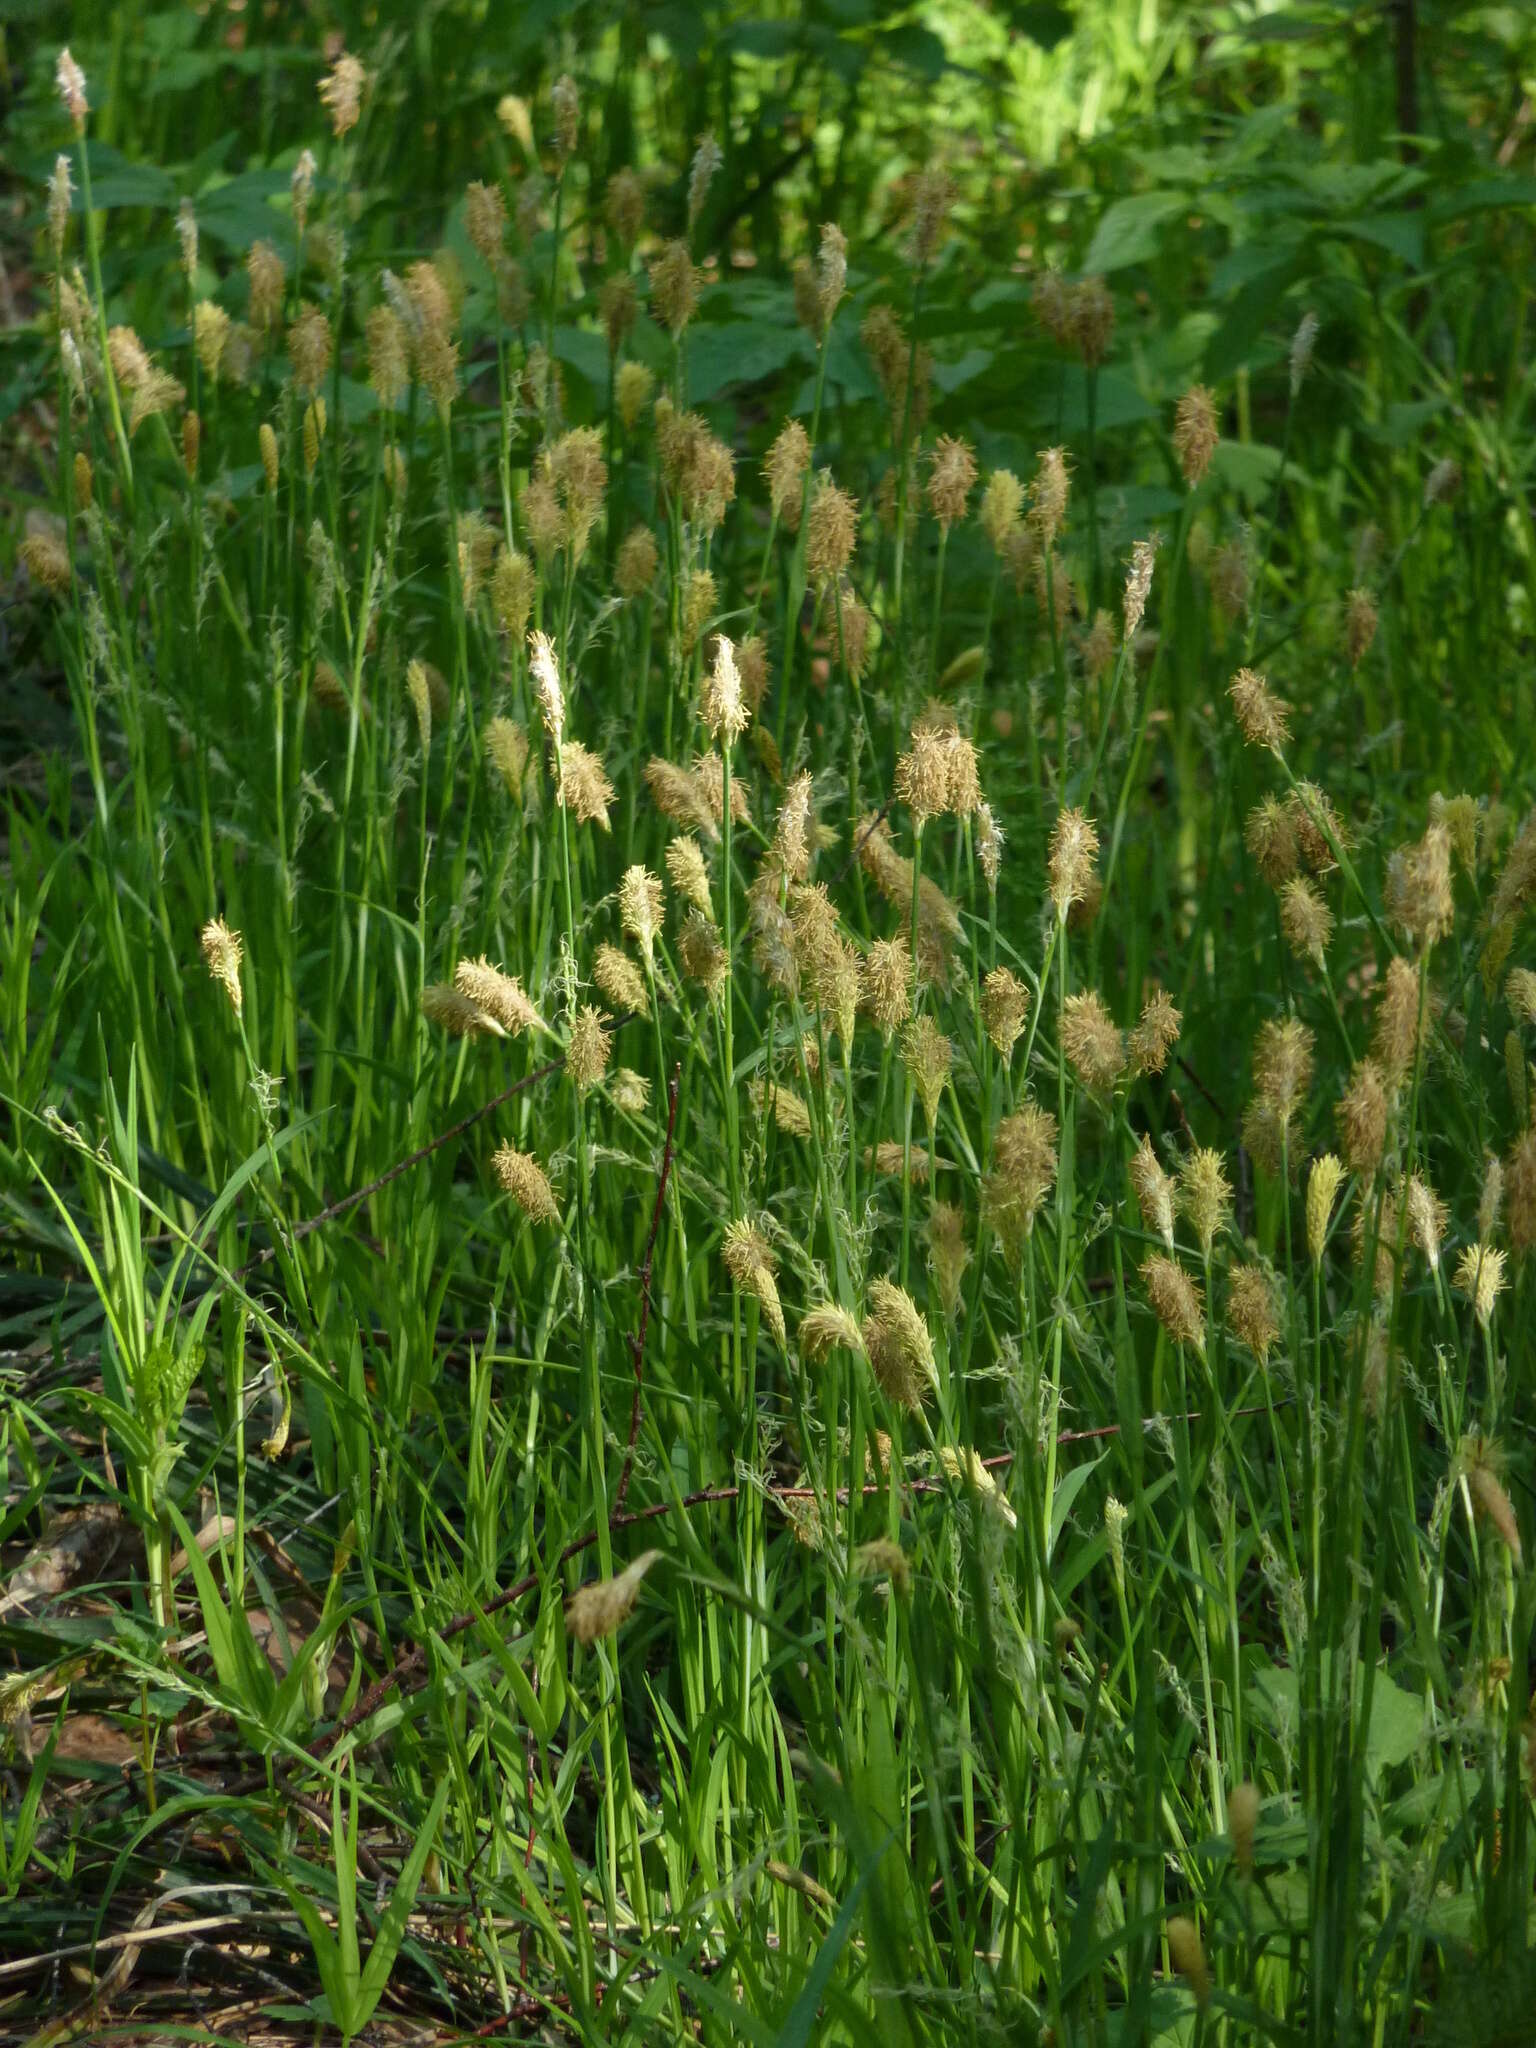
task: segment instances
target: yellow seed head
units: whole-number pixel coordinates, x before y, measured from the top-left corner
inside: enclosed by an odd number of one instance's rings
[[[834,483],[829,471],[822,471],[812,493],[806,519],[805,558],[808,574],[820,588],[842,577],[851,562],[857,537],[857,502]]]
[[[584,1094],[599,1083],[607,1070],[611,1053],[611,1037],[606,1027],[607,1019],[594,1005],[583,1005],[572,1022],[565,1060],[566,1071],[580,1094]]]
[[[936,1380],[937,1371],[931,1335],[926,1322],[907,1291],[889,1279],[875,1279],[869,1285],[869,1306],[862,1329],[865,1351],[876,1380],[888,1398],[909,1409],[917,1409],[928,1396]]]
[[[1159,1162],[1148,1137],[1144,1135],[1129,1165],[1129,1175],[1144,1228],[1159,1235],[1170,1253],[1174,1250],[1174,1184]]]
[[[615,173],[607,184],[604,206],[606,220],[620,241],[627,247],[633,247],[644,225],[645,205],[645,189],[641,179],[632,168],[624,167]]]
[[[1064,526],[1070,487],[1064,448],[1055,447],[1038,453],[1036,472],[1030,487],[1029,523],[1040,548],[1048,551]]]
[[[976,481],[977,467],[974,452],[969,443],[959,438],[941,435],[936,443],[931,457],[927,491],[930,507],[942,528],[947,529],[964,518],[968,496]]]
[[[1228,690],[1240,728],[1250,744],[1280,753],[1289,737],[1288,705],[1271,691],[1266,678],[1244,667],[1234,677]]]
[[[946,1316],[953,1317],[958,1311],[964,1274],[971,1260],[971,1251],[966,1239],[964,1214],[957,1206],[944,1202],[936,1202],[930,1213],[928,1226],[929,1268]]]
[[[1485,1330],[1489,1325],[1497,1298],[1505,1285],[1506,1253],[1481,1241],[1464,1248],[1454,1277],[1457,1288],[1473,1300],[1476,1320]]]
[[[1203,2011],[1210,2003],[1213,1986],[1198,1927],[1193,1920],[1184,1916],[1173,1916],[1166,1924],[1166,1934],[1170,1958],[1175,1968],[1185,1980],[1198,2008]]]
[[[1197,487],[1206,474],[1219,440],[1215,402],[1208,388],[1196,385],[1184,394],[1177,407],[1173,436],[1174,449],[1187,485],[1191,488]]]
[[[501,779],[509,795],[520,804],[524,801],[526,775],[529,767],[530,743],[526,730],[518,723],[503,717],[495,717],[487,723],[485,739],[487,757]]]
[[[516,1036],[528,1031],[547,1028],[519,981],[482,956],[474,960],[460,960],[456,967],[454,985],[458,992],[471,1001],[507,1034]]]
[[[785,1322],[774,1275],[776,1259],[767,1240],[755,1226],[737,1219],[727,1226],[722,1243],[722,1260],[735,1287],[758,1301],[765,1322],[776,1343],[782,1348],[787,1344]]]
[[[1226,1177],[1220,1152],[1207,1148],[1197,1148],[1183,1162],[1180,1171],[1180,1205],[1192,1223],[1204,1257],[1209,1258],[1215,1239],[1224,1228],[1230,1212],[1232,1188]]]
[[[1259,1790],[1250,1782],[1244,1781],[1233,1788],[1228,1797],[1227,1806],[1229,1831],[1235,1863],[1243,1876],[1251,1876],[1254,1868],[1254,1841],[1261,1805]]]
[[[604,831],[610,830],[609,807],[616,799],[616,792],[599,757],[579,742],[567,741],[561,745],[559,757],[560,770],[556,799],[578,823],[595,823]]]
[[[1058,1166],[1056,1117],[1028,1098],[1016,1112],[1000,1122],[994,1139],[993,1160],[983,1183],[983,1216],[997,1233],[1007,1256],[1016,1263],[1031,1233],[1033,1224],[1055,1181]]]
[[[655,940],[663,920],[663,886],[660,878],[636,863],[625,870],[619,889],[619,906],[623,929],[640,947],[647,961],[652,958]]]
[[[1154,1310],[1167,1333],[1176,1343],[1193,1349],[1204,1357],[1205,1342],[1202,1291],[1179,1264],[1163,1254],[1152,1254],[1141,1264],[1141,1274]]]
[[[1088,894],[1099,846],[1098,834],[1082,809],[1070,808],[1059,813],[1052,831],[1048,867],[1049,891],[1059,919],[1064,920],[1073,904],[1084,899]]]
[[[703,909],[695,909],[685,919],[679,935],[679,954],[684,974],[704,988],[707,997],[713,998],[723,987],[729,976],[730,962],[712,917]]]
[[[835,1302],[828,1301],[816,1305],[806,1311],[799,1325],[799,1346],[802,1356],[812,1362],[821,1362],[835,1349],[845,1349],[862,1360],[865,1356],[864,1339],[859,1321],[852,1313]]]
[[[51,534],[39,532],[27,535],[19,545],[19,556],[30,578],[51,595],[60,596],[69,590],[73,579],[73,573],[68,552],[64,544]]]
[[[531,1220],[538,1222],[554,1222],[558,1220],[559,1211],[548,1177],[536,1157],[504,1143],[492,1156],[492,1168],[501,1186]]]
[[[663,1554],[653,1548],[643,1553],[622,1572],[610,1579],[597,1581],[580,1588],[567,1603],[565,1617],[567,1631],[573,1640],[585,1646],[614,1633],[633,1612],[644,1577]]]
[[[980,523],[995,553],[1001,558],[1005,555],[1009,542],[1019,530],[1024,501],[1024,489],[1018,477],[1011,470],[1001,469],[992,473],[984,490],[978,514]]]
[[[910,1021],[903,1031],[901,1045],[903,1063],[921,1101],[930,1134],[935,1129],[942,1094],[953,1064],[953,1046],[926,1013]]]
[[[1345,1162],[1351,1171],[1369,1180],[1379,1167],[1385,1146],[1389,1109],[1388,1091],[1382,1069],[1374,1059],[1368,1057],[1357,1064],[1335,1111]]]
[[[1411,961],[1396,955],[1389,964],[1379,992],[1372,1049],[1385,1077],[1394,1085],[1401,1082],[1413,1067],[1419,1042],[1420,989],[1418,975]]]
[[[234,1013],[239,1016],[243,1009],[243,992],[240,973],[243,945],[241,934],[228,927],[222,918],[215,918],[205,925],[200,936],[201,949],[209,974],[223,989]]]
[[[1334,1154],[1326,1153],[1314,1160],[1309,1175],[1306,1200],[1306,1225],[1309,1254],[1315,1265],[1322,1260],[1334,1204],[1345,1170],[1342,1162]]]
[[[1125,1042],[1096,991],[1088,990],[1069,995],[1064,1005],[1061,1023],[1061,1044],[1068,1061],[1086,1086],[1102,1091],[1111,1087],[1125,1068]]]
[[[1422,1175],[1414,1174],[1408,1180],[1405,1193],[1409,1240],[1417,1247],[1432,1270],[1438,1270],[1440,1252],[1447,1220],[1446,1206]]]
[[[656,538],[648,526],[635,526],[619,546],[615,564],[615,585],[622,598],[633,599],[647,593],[653,585],[658,567],[659,554]]]
[[[330,115],[334,136],[338,139],[343,137],[356,125],[367,80],[363,64],[355,57],[343,52],[336,59],[327,75],[318,86],[318,97]]]
[[[671,841],[666,849],[665,860],[669,879],[680,897],[707,918],[712,918],[712,906],[707,868],[701,848],[692,836],[684,836]]]
[[[1155,563],[1157,540],[1140,540],[1133,544],[1131,565],[1127,573],[1124,598],[1124,629],[1126,642],[1133,642],[1142,624],[1150,591]]]
[[[1322,965],[1333,930],[1333,917],[1314,882],[1296,875],[1281,888],[1280,913],[1282,932],[1293,951]]]
[[[1444,824],[1430,825],[1421,841],[1397,849],[1389,861],[1384,892],[1387,913],[1417,949],[1428,948],[1452,929],[1454,913],[1450,865],[1451,846],[1449,832]]]
[[[701,695],[700,711],[704,724],[715,741],[729,749],[745,731],[751,718],[744,698],[733,643],[725,634],[715,637],[713,663],[705,679]]]
[[[990,1041],[1004,1061],[1009,1060],[1014,1045],[1024,1029],[1031,1002],[1031,991],[1010,969],[1001,966],[990,971],[984,979],[981,994],[981,1013],[983,1026]]]
[[[659,323],[676,339],[689,324],[697,305],[698,279],[687,243],[678,239],[668,243],[649,267],[652,313]]]
[[[626,433],[632,433],[641,414],[650,400],[654,387],[654,375],[645,364],[628,360],[618,368],[615,380],[615,402]]]
[[[421,748],[424,755],[430,747],[432,727],[431,697],[424,665],[414,658],[407,666],[405,682],[407,691],[416,718]]]
[[[1262,1267],[1248,1265],[1234,1268],[1231,1274],[1228,1296],[1227,1319],[1230,1330],[1263,1364],[1280,1335],[1273,1280]]]
[[[1138,1022],[1129,1034],[1127,1047],[1131,1068],[1137,1075],[1153,1075],[1162,1073],[1182,1027],[1182,1015],[1165,991],[1155,988],[1144,1004]]]
[[[601,943],[596,950],[593,966],[593,979],[608,1002],[621,1013],[645,1013],[649,1006],[646,985],[640,970],[626,954],[608,943]]]

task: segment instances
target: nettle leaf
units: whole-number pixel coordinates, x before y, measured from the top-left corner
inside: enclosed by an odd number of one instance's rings
[[[1191,196],[1180,188],[1146,193],[1115,202],[1104,212],[1081,267],[1089,274],[1105,274],[1150,260],[1157,254],[1160,228],[1171,219],[1190,210]]]
[[[756,383],[779,373],[798,360],[813,362],[813,348],[808,336],[790,319],[774,322],[756,320],[695,327],[687,336],[687,386],[690,403],[705,403],[733,387]]]

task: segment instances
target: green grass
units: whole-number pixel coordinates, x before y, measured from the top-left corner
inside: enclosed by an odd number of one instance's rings
[[[16,129],[34,160],[35,316],[8,353],[17,556],[0,971],[4,2027],[9,2038],[357,2037],[407,2014],[437,2039],[754,2042],[1523,2042],[1533,1986],[1532,1278],[1536,1207],[1529,144],[1514,113],[1531,35],[1500,15],[1425,12],[1418,142],[1403,150],[1395,52],[1376,18],[1090,10],[1049,50],[960,7],[909,20],[711,18],[699,49],[672,22],[563,10],[555,33],[440,14],[356,49],[372,71],[359,125],[336,136],[281,20],[231,50],[192,16],[81,15],[93,112],[75,137],[38,46]],[[645,171],[645,226],[627,242],[606,203],[627,163]],[[62,149],[76,192],[55,266],[43,184]],[[810,452],[773,504],[764,464],[790,418]],[[284,266],[267,329],[245,258],[264,238]],[[700,268],[687,318],[654,282],[666,248]],[[1290,707],[1266,745],[1242,684],[1250,668]],[[846,296],[817,264],[824,220],[847,236]],[[690,155],[710,129],[723,162],[690,201]],[[797,325],[796,258],[827,294]]]

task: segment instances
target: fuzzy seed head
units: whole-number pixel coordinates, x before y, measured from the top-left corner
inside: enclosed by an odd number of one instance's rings
[[[1327,1153],[1314,1160],[1309,1175],[1306,1199],[1306,1227],[1309,1254],[1314,1264],[1320,1263],[1325,1249],[1329,1226],[1337,1193],[1345,1172],[1343,1164],[1335,1154]]]
[[[786,1342],[786,1327],[775,1278],[776,1258],[766,1238],[755,1226],[738,1219],[727,1226],[722,1243],[722,1259],[733,1285],[758,1301],[765,1322],[776,1343],[783,1349]]]
[[[243,945],[241,934],[229,928],[222,918],[215,918],[205,925],[200,936],[201,951],[211,978],[222,987],[232,1009],[238,1018],[243,1009],[243,992],[240,973]]]
[[[1203,2011],[1210,2003],[1213,1986],[1198,1927],[1193,1920],[1184,1916],[1174,1916],[1166,1924],[1166,1934],[1170,1958],[1175,1968],[1184,1979],[1198,2008]]]
[[[700,707],[701,717],[712,738],[728,749],[745,733],[751,714],[744,699],[733,642],[723,633],[716,636],[713,664],[704,682]]]
[[[455,970],[454,988],[500,1026],[503,1032],[513,1036],[546,1028],[537,1010],[525,992],[520,981],[482,956],[476,960],[460,960]]]
[[[585,1094],[600,1082],[607,1070],[611,1054],[611,1036],[606,1027],[607,1019],[594,1005],[583,1005],[572,1022],[564,1066],[579,1094]]]
[[[625,167],[614,173],[606,188],[604,207],[607,223],[625,247],[633,247],[644,225],[645,207],[645,187],[633,168]]]
[[[1159,1162],[1148,1137],[1144,1135],[1130,1163],[1129,1175],[1144,1229],[1161,1237],[1169,1253],[1174,1251],[1174,1184]]]
[[[1379,1167],[1385,1147],[1390,1102],[1385,1076],[1376,1060],[1368,1057],[1357,1064],[1335,1110],[1340,1142],[1348,1169],[1365,1179],[1373,1178]]]
[[[1114,1024],[1098,992],[1086,989],[1069,996],[1064,1004],[1061,1022],[1061,1049],[1081,1081],[1092,1090],[1110,1089],[1125,1068],[1126,1049],[1121,1032]]]
[[[1164,1254],[1151,1254],[1139,1269],[1150,1300],[1159,1320],[1173,1341],[1204,1355],[1205,1343],[1202,1292],[1179,1264]]]
[[[703,988],[707,998],[713,998],[723,988],[729,976],[730,963],[719,933],[710,915],[700,908],[689,913],[679,933],[679,955],[684,974]]]
[[[652,261],[649,270],[652,315],[676,341],[689,323],[697,306],[698,278],[687,243],[678,239],[665,245],[660,255]]]
[[[916,1410],[928,1396],[936,1380],[936,1362],[928,1325],[908,1292],[890,1279],[877,1279],[870,1282],[866,1317],[863,1326],[864,1348],[876,1380],[888,1398],[909,1409]]]
[[[946,530],[964,518],[967,500],[976,480],[977,468],[974,452],[969,443],[956,437],[939,436],[931,456],[927,492],[930,506],[941,527]]]
[[[1246,740],[1252,745],[1281,753],[1289,737],[1288,704],[1271,691],[1266,678],[1244,667],[1234,676],[1228,691],[1239,726]]]
[[[1423,497],[1424,507],[1428,509],[1439,503],[1448,502],[1459,492],[1462,480],[1462,471],[1459,463],[1454,458],[1444,458],[1434,465],[1426,480]]]
[[[1071,907],[1088,896],[1099,846],[1097,831],[1081,808],[1070,808],[1059,813],[1053,828],[1048,861],[1049,892],[1059,919],[1064,921]]]
[[[1170,1053],[1179,1036],[1183,1021],[1181,1013],[1165,991],[1155,988],[1145,1002],[1138,1022],[1129,1034],[1127,1048],[1132,1071],[1139,1076],[1161,1074],[1164,1070]]]
[[[1134,542],[1130,567],[1127,573],[1123,606],[1125,639],[1128,643],[1134,641],[1144,618],[1153,576],[1157,545],[1156,538]]]
[[[1418,974],[1412,963],[1402,956],[1394,956],[1388,967],[1379,991],[1372,1049],[1387,1080],[1395,1085],[1405,1079],[1414,1064],[1419,1042],[1420,991]]]
[[[1232,1189],[1226,1177],[1221,1153],[1209,1148],[1197,1148],[1182,1162],[1179,1180],[1180,1206],[1191,1221],[1204,1258],[1209,1259],[1214,1241],[1225,1227],[1230,1213]]]
[[[1005,556],[1010,540],[1019,531],[1024,501],[1024,489],[1018,477],[1011,471],[1005,469],[992,472],[982,496],[978,517],[989,542],[1000,559]]]
[[[549,741],[553,758],[559,759],[564,731],[564,700],[555,653],[548,635],[536,629],[529,637],[530,669],[534,691]]]
[[[559,778],[555,801],[568,810],[577,823],[595,823],[604,831],[610,830],[609,807],[616,799],[616,792],[599,757],[579,742],[567,741],[561,745],[559,753]]]
[[[1310,309],[1303,314],[1293,337],[1290,354],[1290,390],[1293,398],[1298,395],[1312,362],[1319,326],[1318,316]]]
[[[1219,439],[1215,402],[1209,389],[1196,385],[1184,394],[1177,407],[1173,436],[1174,449],[1187,485],[1192,489],[1199,485],[1207,473]]]
[[[763,476],[768,486],[772,514],[791,534],[799,528],[804,481],[811,455],[809,436],[799,420],[787,420],[771,444],[763,466]]]
[[[1389,859],[1384,892],[1385,906],[1390,918],[1418,950],[1426,949],[1448,934],[1455,920],[1450,867],[1451,844],[1449,831],[1444,824],[1432,824],[1419,842],[1399,848]]]
[[[1300,1105],[1312,1078],[1314,1035],[1298,1018],[1270,1019],[1260,1029],[1255,1045],[1253,1068],[1256,1090],[1261,1101],[1279,1116],[1288,1119]]]
[[[661,1550],[653,1549],[641,1554],[622,1572],[610,1579],[597,1581],[581,1587],[566,1604],[565,1617],[567,1632],[578,1644],[587,1645],[615,1633],[633,1611],[644,1577],[662,1555]]]
[[[964,1214],[957,1206],[945,1202],[935,1202],[928,1221],[929,1267],[945,1316],[953,1318],[959,1309],[963,1276],[971,1260],[971,1251],[966,1239]]]
[[[1422,1175],[1413,1174],[1407,1182],[1405,1196],[1409,1241],[1421,1252],[1432,1271],[1438,1270],[1440,1252],[1447,1220],[1446,1206]]]
[[[858,1319],[849,1311],[835,1302],[825,1301],[807,1310],[800,1322],[798,1336],[801,1355],[810,1362],[820,1363],[835,1349],[842,1349],[861,1359],[866,1357],[862,1330]]]
[[[252,244],[247,254],[246,267],[249,286],[249,316],[251,324],[258,332],[266,333],[276,328],[281,319],[286,274],[283,260],[273,244],[264,238]]]
[[[706,918],[712,918],[712,906],[707,868],[701,848],[692,835],[672,839],[666,850],[665,862],[669,878],[678,895]]]
[[[1271,795],[1263,799],[1250,813],[1245,825],[1245,843],[1263,878],[1273,886],[1281,887],[1296,873],[1300,855],[1295,827],[1290,809]]]
[[[18,549],[19,558],[33,582],[53,596],[62,596],[69,590],[74,576],[66,546],[51,534],[39,532],[26,535]]]
[[[1497,1298],[1505,1286],[1506,1253],[1483,1242],[1468,1245],[1462,1252],[1455,1274],[1456,1287],[1473,1300],[1476,1320],[1485,1330],[1489,1326]]]
[[[641,414],[650,400],[654,387],[654,375],[644,363],[627,361],[618,368],[615,380],[615,402],[626,433],[632,433]]]
[[[505,1036],[502,1026],[468,996],[451,983],[428,984],[422,991],[421,1002],[422,1013],[428,1021],[456,1037],[485,1034]]]
[[[488,721],[485,738],[487,756],[510,796],[521,805],[525,792],[525,781],[530,759],[530,743],[526,730],[517,722],[499,716]]]
[[[1536,1125],[1531,1125],[1515,1143],[1507,1157],[1505,1184],[1510,1242],[1517,1259],[1536,1247]]]
[[[1274,1282],[1264,1269],[1254,1264],[1233,1268],[1228,1292],[1227,1321],[1231,1331],[1264,1365],[1280,1334]]]
[[[1058,1163],[1056,1117],[1028,1098],[1017,1112],[1001,1121],[994,1138],[993,1161],[983,1184],[983,1215],[1001,1240],[1006,1255],[1016,1263],[1031,1233],[1033,1224],[1055,1181]]]
[[[841,578],[851,561],[857,537],[858,508],[855,499],[835,485],[829,471],[822,471],[812,493],[806,520],[805,559],[808,573],[820,588]]]
[[[1069,338],[1086,367],[1096,368],[1106,360],[1112,343],[1116,317],[1113,297],[1102,277],[1088,277],[1071,287],[1067,319]]]
[[[1286,882],[1281,889],[1280,912],[1282,932],[1291,949],[1300,956],[1310,958],[1319,966],[1323,964],[1333,929],[1333,919],[1327,905],[1314,883],[1307,878],[1297,876]]]
[[[644,1013],[649,1007],[645,982],[639,968],[624,952],[608,943],[601,943],[596,950],[593,966],[593,980],[608,1002],[621,1013]]]
[[[940,1101],[953,1064],[953,1045],[938,1029],[932,1018],[925,1013],[911,1020],[902,1032],[901,1049],[903,1063],[922,1104],[930,1135],[935,1130]]]
[[[1029,518],[1030,527],[1042,551],[1048,551],[1064,526],[1070,487],[1064,448],[1055,447],[1039,452],[1037,459],[1037,469],[1031,484]]]
[[[1009,1060],[1014,1046],[1026,1024],[1031,1003],[1031,991],[1008,967],[999,966],[988,973],[983,982],[980,1001],[982,1022],[988,1038],[1003,1060]]]
[[[1368,590],[1358,587],[1350,590],[1346,603],[1345,626],[1345,651],[1351,670],[1356,670],[1374,641],[1378,625],[1378,614],[1375,602]]]
[[[498,1182],[530,1219],[536,1222],[558,1222],[559,1211],[548,1177],[537,1159],[531,1154],[518,1150],[509,1144],[503,1144],[493,1155],[491,1165]]]
[[[357,124],[366,82],[364,67],[357,58],[344,52],[337,57],[328,74],[318,85],[318,97],[330,116],[334,136],[340,140]]]

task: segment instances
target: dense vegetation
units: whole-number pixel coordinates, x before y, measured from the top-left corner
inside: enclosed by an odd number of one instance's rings
[[[71,51],[17,29],[8,350],[4,921],[0,927],[2,2008],[7,2039],[869,2042],[1526,2042],[1535,2003],[1531,1514],[1536,1373],[1536,787],[1529,291],[1536,33],[1516,9],[1035,7],[475,8],[342,10],[328,39],[296,10],[74,8]]]

